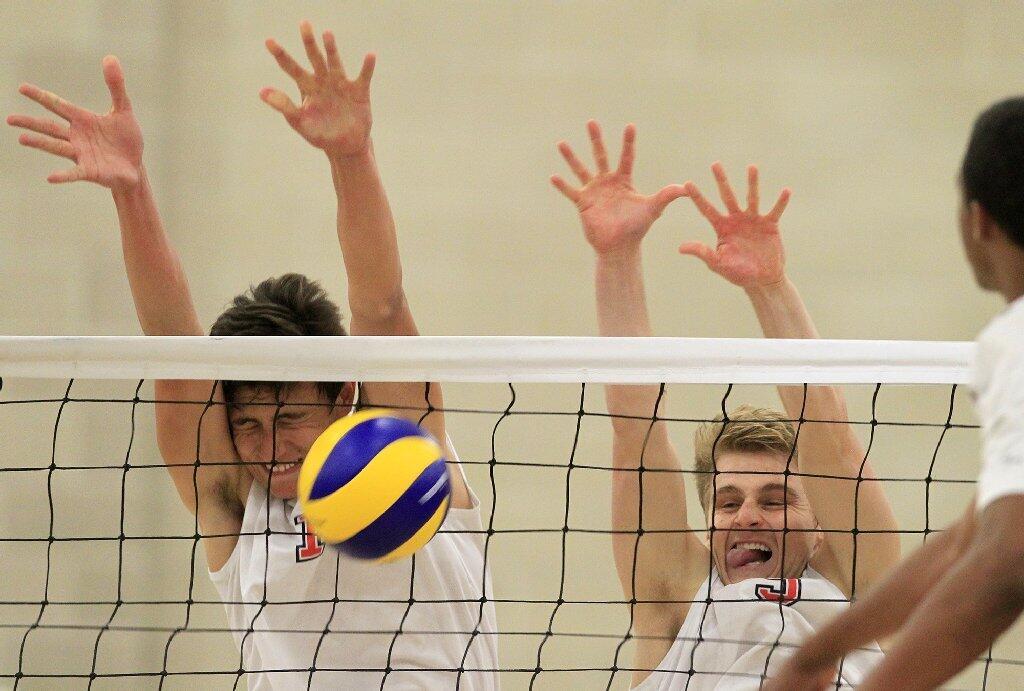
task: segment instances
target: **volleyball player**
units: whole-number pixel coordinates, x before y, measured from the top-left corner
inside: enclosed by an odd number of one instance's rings
[[[1024,413],[1024,96],[991,105],[976,121],[961,167],[959,227],[966,255],[979,287],[1000,293],[1009,306],[986,327],[978,339],[972,384],[983,436],[983,462],[974,503],[957,523],[929,540],[866,597],[812,638],[792,659],[771,687],[779,690],[823,688],[841,656],[872,638],[895,636],[888,657],[859,688],[912,690],[934,688],[963,670],[1024,612]]]
[[[318,433],[354,407],[354,384],[172,381],[155,381],[157,434],[160,450],[183,502],[196,516],[211,576],[223,600],[252,689],[379,688],[387,672],[387,688],[451,688],[496,689],[495,672],[497,663],[494,635],[470,636],[475,631],[495,632],[494,604],[481,601],[486,580],[478,505],[449,446],[452,506],[441,532],[411,560],[381,565],[350,560],[328,551],[308,532],[295,502],[298,467]],[[352,334],[411,335],[418,333],[403,290],[395,228],[372,152],[369,89],[375,56],[369,54],[354,82],[345,75],[332,33],[323,34],[324,55],[306,21],[299,26],[312,71],[304,69],[272,39],[266,46],[281,67],[297,83],[302,100],[297,106],[279,89],[263,89],[261,98],[281,113],[296,132],[327,155],[338,199],[338,236],[347,273]],[[50,182],[90,181],[111,189],[120,222],[125,263],[140,324],[147,335],[203,335],[183,268],[160,221],[143,162],[143,140],[127,95],[119,61],[108,56],[102,67],[113,102],[111,112],[98,116],[30,84],[19,90],[65,121],[14,115],[7,122],[27,130],[20,143],[75,161],[72,168],[48,176]],[[213,335],[344,335],[338,310],[318,284],[296,273],[264,281],[236,299],[214,324]],[[368,383],[360,387],[359,404],[398,407],[442,440],[446,439],[440,386],[420,383]],[[212,399],[213,406],[185,403]]]
[[[898,559],[899,541],[894,533],[851,535],[850,529],[890,531],[897,527],[889,502],[878,483],[858,481],[874,477],[871,466],[849,424],[804,422],[797,433],[786,419],[846,421],[845,401],[837,388],[819,386],[803,387],[779,387],[786,414],[744,406],[730,413],[728,422],[705,425],[696,434],[697,490],[711,531],[709,548],[688,525],[684,478],[665,423],[653,419],[665,413],[665,398],[657,386],[613,385],[606,387],[607,406],[613,421],[613,554],[625,598],[636,603],[631,609],[635,648],[632,682],[637,689],[758,688],[763,675],[792,651],[777,645],[798,642],[857,592],[876,582]],[[701,258],[711,270],[746,291],[766,337],[817,338],[817,332],[795,287],[786,276],[778,222],[790,196],[787,189],[767,215],[760,214],[757,168],[750,166],[747,208],[742,210],[720,164],[712,167],[727,211],[719,213],[692,184],[670,185],[651,197],[638,194],[632,185],[635,127],[626,127],[619,167],[611,170],[598,124],[588,124],[597,171],[587,169],[564,141],[558,147],[582,186],[577,188],[555,175],[551,182],[578,207],[586,239],[596,252],[596,299],[600,334],[610,336],[651,336],[641,265],[641,243],[652,224],[672,200],[689,195],[718,235],[717,249],[688,241],[679,251]],[[878,652],[856,656],[844,670],[843,681],[854,684],[880,656]],[[809,475],[849,478],[841,481]]]

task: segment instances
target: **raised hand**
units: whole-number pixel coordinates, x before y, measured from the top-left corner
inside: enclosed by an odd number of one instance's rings
[[[769,286],[784,279],[785,257],[778,226],[778,222],[788,203],[791,193],[789,189],[783,189],[775,205],[767,215],[759,215],[758,167],[751,165],[747,168],[748,180],[747,209],[741,209],[722,165],[716,162],[712,167],[726,212],[723,216],[701,193],[693,182],[686,183],[685,188],[700,212],[711,224],[717,236],[717,247],[713,249],[699,242],[685,242],[679,248],[679,253],[698,257],[713,271],[736,285],[746,288]]]
[[[323,150],[329,155],[346,157],[360,155],[368,150],[372,120],[369,96],[369,88],[375,64],[375,54],[366,54],[360,73],[354,81],[349,81],[340,59],[333,33],[329,31],[322,33],[326,58],[318,46],[310,23],[304,20],[300,25],[300,31],[307,55],[313,69],[312,73],[304,69],[273,39],[266,40],[266,46],[284,72],[294,79],[299,88],[301,103],[297,107],[283,91],[266,87],[259,93],[262,100],[282,114],[290,125],[312,145]]]
[[[123,190],[135,186],[141,178],[143,143],[141,130],[134,116],[125,88],[121,66],[115,56],[106,56],[102,64],[104,77],[112,99],[112,108],[106,115],[99,115],[72,104],[52,93],[30,84],[22,84],[18,92],[41,105],[64,121],[20,115],[9,115],[6,121],[10,125],[28,130],[33,133],[23,133],[19,138],[19,143],[69,159],[76,164],[72,168],[52,173],[46,179],[52,183],[64,183],[82,180],[93,182],[113,190]]]
[[[594,175],[579,160],[566,141],[558,142],[559,150],[583,186],[576,189],[558,175],[551,176],[551,183],[577,206],[587,240],[598,253],[611,251],[640,243],[652,224],[672,201],[687,194],[683,185],[671,185],[650,196],[643,196],[636,191],[632,182],[632,169],[635,156],[635,126],[631,124],[625,128],[620,161],[617,170],[611,171],[598,122],[590,120],[588,126],[597,171]]]

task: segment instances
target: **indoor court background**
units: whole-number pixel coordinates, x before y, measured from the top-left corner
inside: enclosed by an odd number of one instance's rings
[[[721,159],[742,196],[745,164],[759,163],[764,208],[785,185],[795,192],[782,223],[790,276],[801,290],[822,335],[827,338],[970,340],[1000,307],[999,298],[976,289],[958,243],[956,176],[973,118],[991,102],[1024,90],[1024,6],[1014,2],[524,2],[307,2],[303,3],[93,2],[6,2],[0,9],[0,111],[41,114],[42,109],[16,93],[19,82],[33,82],[93,111],[110,107],[99,64],[106,53],[119,55],[146,144],[145,160],[168,232],[185,265],[201,319],[207,327],[234,294],[268,276],[298,270],[322,281],[343,305],[345,283],[334,231],[335,205],[327,162],[257,97],[261,86],[292,87],[262,45],[272,35],[299,58],[298,20],[336,31],[343,60],[354,73],[366,51],[379,53],[372,89],[375,149],[400,233],[406,290],[422,333],[444,335],[594,335],[593,260],[573,208],[548,182],[549,174],[568,172],[554,144],[566,138],[589,163],[585,121],[598,118],[614,159],[625,123],[638,124],[637,188],[644,194],[691,178],[716,199],[709,164]],[[0,142],[2,233],[0,244],[0,332],[11,335],[138,335],[113,207],[108,191],[87,183],[52,187],[43,178],[67,162],[17,145],[17,130],[5,127]],[[507,417],[496,429],[495,503],[487,466],[497,414],[451,414],[450,432],[495,529],[555,529],[545,534],[499,533],[489,544],[495,594],[510,599],[556,599],[563,580],[565,600],[621,600],[606,534],[570,531],[563,579],[561,535],[579,386],[517,386],[517,409],[571,414]],[[649,303],[656,334],[668,336],[758,336],[756,320],[742,292],[675,250],[683,240],[713,241],[711,229],[684,198],[655,223],[644,249]],[[131,430],[131,404],[65,406],[55,456],[60,466],[111,465],[109,470],[57,471],[53,480],[55,535],[118,535],[121,481]],[[98,672],[161,670],[170,629],[183,624],[192,542],[169,540],[126,543],[123,599],[179,600],[179,604],[122,607],[114,623],[154,630],[103,634]],[[46,537],[49,517],[44,472],[2,473],[4,467],[49,465],[57,403],[0,406],[0,537]],[[555,634],[543,647],[541,668],[610,667],[628,622],[623,604],[566,605],[553,620]],[[25,672],[57,669],[89,673],[97,631],[113,608],[48,605],[43,621],[95,628],[35,631],[26,650]],[[114,600],[117,542],[58,542],[53,551],[49,590],[53,599]],[[127,473],[126,530],[149,535],[192,535],[193,524],[160,467]],[[871,457],[880,476],[925,478],[942,429],[877,426]],[[533,670],[554,605],[508,603],[499,607],[501,667]],[[46,542],[6,542],[0,548],[0,601],[41,600]],[[883,387],[874,410],[877,420],[946,422],[950,387]],[[174,637],[166,669],[234,669],[239,655],[228,633],[187,633]],[[608,530],[609,472],[574,470],[568,482],[571,528]],[[953,429],[938,451],[935,476],[974,480],[978,469],[976,432]],[[672,386],[669,412],[679,417],[710,417],[718,411],[725,387]],[[459,385],[446,387],[447,406],[502,411],[510,401],[507,386]],[[611,429],[603,418],[584,417],[574,462],[608,465]],[[224,616],[198,551],[194,598],[191,627],[224,627]],[[972,493],[969,483],[933,486],[928,526],[939,528],[963,510]],[[924,482],[888,485],[903,529],[924,529]],[[131,462],[158,463],[151,406],[138,406]],[[541,672],[536,688],[604,688],[609,672]],[[0,399],[63,396],[67,382],[7,380]],[[76,382],[73,396],[133,398],[135,382]],[[0,628],[0,675],[16,672],[23,629]],[[1011,688],[1024,678],[1017,664],[992,664],[987,688]],[[852,419],[870,421],[872,386],[849,388]],[[30,624],[40,607],[0,604],[0,624]],[[777,404],[770,387],[737,387],[728,401]],[[996,658],[1024,660],[1024,639],[1016,629],[995,647]],[[230,679],[169,677],[168,688],[230,687]],[[691,458],[693,424],[677,423],[672,436],[683,460]],[[155,688],[159,679],[99,679],[96,688]],[[973,423],[968,392],[960,388],[953,422]],[[952,686],[981,689],[983,670],[975,667]],[[586,410],[603,411],[601,387],[587,387]],[[530,672],[504,674],[504,688],[526,688]],[[34,680],[23,688],[78,688],[70,682]],[[502,467],[500,460],[545,463],[549,468]],[[690,495],[691,525],[703,525],[695,495]],[[903,540],[908,551],[922,539],[914,533]],[[618,664],[632,662],[628,645]]]

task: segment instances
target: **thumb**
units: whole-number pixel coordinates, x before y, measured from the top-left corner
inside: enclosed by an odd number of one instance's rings
[[[113,109],[119,111],[130,110],[131,106],[125,86],[123,71],[117,58],[112,55],[107,55],[102,62],[103,75],[112,99]]]
[[[668,185],[653,196],[653,209],[659,216],[671,202],[677,199],[688,195],[687,188],[682,185]]]
[[[279,90],[271,88],[265,88],[260,91],[260,98],[271,107],[281,113],[285,118],[290,120],[298,114],[298,108],[286,94]]]
[[[710,268],[714,269],[717,262],[717,256],[714,250],[704,244],[697,242],[688,242],[680,245],[679,250],[679,254],[694,256],[700,259]]]

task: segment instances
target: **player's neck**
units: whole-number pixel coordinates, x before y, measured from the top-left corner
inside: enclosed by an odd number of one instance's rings
[[[1006,274],[1000,286],[999,291],[1003,296],[1008,304],[1014,302],[1024,296],[1024,260],[1012,270]]]
[[[1003,296],[1007,303],[1011,303],[1024,296],[1024,248],[1008,242],[1003,249],[1004,251],[1000,252],[993,257],[993,265],[996,290]]]

